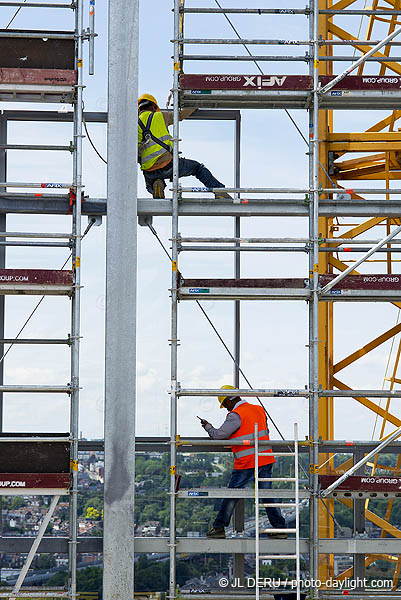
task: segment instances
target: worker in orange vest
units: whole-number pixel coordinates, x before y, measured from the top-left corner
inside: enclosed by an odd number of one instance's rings
[[[260,406],[251,404],[239,397],[218,396],[221,408],[226,408],[228,412],[226,419],[220,428],[215,428],[203,418],[200,423],[210,437],[215,440],[228,439],[232,440],[232,451],[234,455],[234,467],[227,488],[244,488],[248,482],[254,480],[255,470],[255,456],[254,447],[244,446],[241,441],[252,439],[255,431],[255,423],[257,423],[259,441],[269,440],[267,420],[265,410]],[[212,527],[206,534],[208,538],[225,538],[225,527],[229,525],[231,517],[238,499],[231,498],[222,500],[220,509]],[[271,448],[261,447],[260,451],[258,472],[260,478],[271,478],[272,466],[275,461]],[[286,529],[286,522],[278,507],[266,508],[267,515],[271,524],[274,529]],[[284,539],[288,538],[286,532],[271,532],[267,529],[266,533],[271,537]],[[262,490],[272,488],[272,482],[260,482],[259,486]],[[230,385],[224,385],[221,389],[237,389]],[[273,499],[269,498],[268,503],[274,503]]]

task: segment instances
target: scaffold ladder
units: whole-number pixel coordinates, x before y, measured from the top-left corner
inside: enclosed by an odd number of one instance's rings
[[[255,473],[254,477],[255,501],[255,558],[256,562],[255,579],[256,580],[255,587],[256,600],[260,599],[260,588],[258,584],[260,577],[260,560],[274,560],[291,559],[295,560],[296,566],[296,588],[297,600],[300,600],[300,548],[299,525],[299,464],[298,441],[298,423],[294,423],[294,451],[282,452],[272,452],[273,456],[282,457],[294,457],[294,477],[273,477],[267,478],[259,477],[259,456],[266,456],[266,453],[260,451],[258,435],[258,426],[255,422]],[[261,508],[272,508],[274,507],[282,507],[291,508],[295,507],[295,528],[284,528],[286,529],[272,528],[268,531],[272,533],[295,533],[295,552],[290,554],[283,554],[273,553],[266,555],[260,553],[260,516],[259,512]],[[260,491],[259,484],[263,482],[290,482],[294,484],[294,489],[295,503],[283,503],[277,504],[272,500],[269,502],[260,501],[260,496],[265,496],[266,492],[265,490]]]

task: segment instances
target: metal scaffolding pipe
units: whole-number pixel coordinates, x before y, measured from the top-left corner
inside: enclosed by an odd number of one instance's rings
[[[308,397],[310,392],[306,389],[239,389],[235,390],[224,390],[224,395],[231,397],[235,397],[239,396],[250,397]],[[181,397],[186,396],[217,396],[221,395],[221,389],[178,389],[176,395]]]
[[[70,4],[64,3],[53,3],[37,2],[39,3],[33,2],[25,2],[21,1],[0,1],[0,7],[4,6],[13,7],[36,8],[64,8],[75,9],[76,5],[74,2],[68,3]]]
[[[333,194],[370,194],[380,195],[389,194],[401,194],[401,188],[388,189],[378,188],[354,188],[351,190],[347,190],[343,188],[316,188],[313,186],[310,188],[247,188],[225,187],[225,191],[232,193],[236,192],[241,194],[248,193],[265,193],[288,194],[306,194],[316,192],[320,195]],[[198,193],[202,192],[213,193],[218,192],[219,188],[193,187],[179,187],[180,192]],[[0,184],[1,185],[8,185],[10,184]],[[189,199],[185,198],[186,202]]]
[[[379,249],[387,243],[399,233],[401,232],[401,225],[393,230],[388,236],[379,242],[374,246],[365,254],[359,259],[336,277],[331,282],[327,284],[322,288],[320,293],[322,294],[326,293],[336,285],[355,269],[364,262],[371,256]]]
[[[370,452],[349,469],[334,482],[325,490],[321,491],[320,495],[324,498],[326,497],[350,476],[354,473],[361,467],[366,464],[369,460],[377,455],[393,441],[400,437],[401,433],[401,427],[394,432],[376,448]]]
[[[362,56],[325,86],[318,90],[318,94],[321,95],[325,94],[341,81],[348,75],[384,46],[386,45],[386,43],[401,33],[401,26],[397,28],[369,51]]]

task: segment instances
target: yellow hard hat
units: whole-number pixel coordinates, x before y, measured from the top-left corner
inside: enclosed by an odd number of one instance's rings
[[[157,101],[153,95],[145,93],[146,94],[142,94],[138,99],[138,107],[141,102],[145,100],[152,102],[157,108],[156,107],[156,112],[160,112],[160,109],[158,105]]]
[[[224,385],[219,389],[226,390],[233,390],[238,389],[231,385]],[[224,408],[223,404],[227,396],[218,396],[218,400],[220,403],[220,408]]]

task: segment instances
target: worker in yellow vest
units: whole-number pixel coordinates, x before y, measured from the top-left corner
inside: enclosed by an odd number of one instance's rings
[[[228,414],[225,421],[220,428],[215,428],[203,418],[201,424],[211,438],[216,440],[227,439],[233,440],[231,447],[234,457],[234,467],[227,488],[244,488],[248,482],[254,480],[255,470],[255,455],[254,446],[242,445],[243,440],[253,440],[255,431],[255,423],[257,423],[259,441],[269,440],[269,434],[265,410],[261,406],[253,405],[238,397],[220,395],[218,399],[220,403],[220,408],[226,408]],[[231,498],[223,500],[218,514],[210,531],[206,534],[208,538],[225,538],[225,527],[229,525],[231,517],[238,499]],[[272,468],[275,461],[271,448],[261,447],[260,452],[258,473],[260,478],[271,478]],[[266,512],[273,529],[286,529],[286,522],[278,507],[267,507]],[[266,530],[268,537],[286,539],[288,534],[283,531],[278,532]],[[273,486],[271,481],[263,481],[258,485],[262,489],[269,489]],[[222,390],[235,390],[236,388],[231,385],[223,385]],[[268,503],[274,503],[274,499],[268,498]]]
[[[173,171],[173,141],[168,129],[173,122],[173,114],[169,111],[161,111],[155,98],[149,94],[143,94],[138,101],[138,159],[145,178],[146,188],[156,199],[164,199],[165,179],[172,181]],[[194,176],[207,188],[224,188],[223,184],[216,179],[204,165],[196,161],[179,157],[179,177]],[[191,115],[195,109],[180,110],[180,121]],[[224,191],[215,194],[216,198],[232,198]]]

